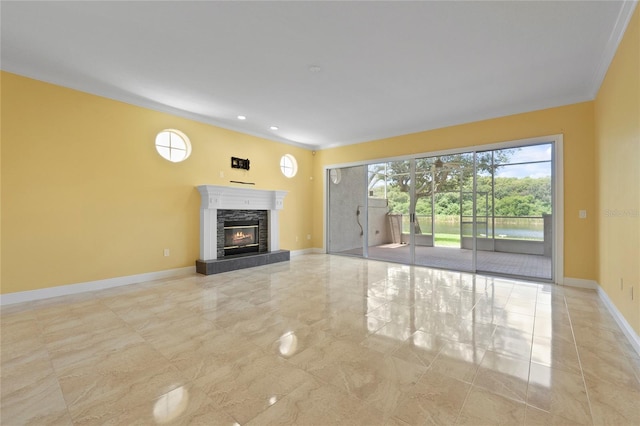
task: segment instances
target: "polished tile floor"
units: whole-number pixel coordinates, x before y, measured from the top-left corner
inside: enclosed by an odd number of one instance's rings
[[[314,425],[523,424],[640,424],[640,359],[594,292],[544,284],[536,284],[338,256],[304,254],[285,263],[210,276],[187,276],[1,308],[1,425],[112,424],[232,424],[251,425],[282,424]]]
[[[497,274],[517,276],[536,279],[551,280],[552,276],[552,258],[539,255],[482,251],[477,252],[477,270],[490,274]],[[435,247],[415,246],[415,265],[462,271],[471,271],[473,266],[472,250],[449,247]],[[410,250],[409,245],[385,244],[378,246],[369,246],[367,255],[372,259],[410,264]],[[343,251],[339,254],[362,256],[362,248]]]

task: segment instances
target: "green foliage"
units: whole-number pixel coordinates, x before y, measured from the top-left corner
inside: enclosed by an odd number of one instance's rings
[[[495,216],[540,216],[543,214],[550,214],[552,209],[552,186],[550,177],[534,178],[529,177],[521,178],[503,178],[495,178]]]
[[[401,192],[396,188],[390,186],[387,196],[389,208],[389,213],[404,213],[408,214],[409,210],[409,196],[408,192]]]
[[[534,201],[533,196],[529,195],[523,196],[517,195],[515,196],[507,196],[496,201],[496,211],[499,211],[501,216],[528,216],[532,215],[532,205]]]
[[[437,246],[456,247],[460,248],[460,243],[461,239],[459,234],[451,234],[437,233],[435,237],[435,242]]]
[[[550,177],[534,178],[507,178],[501,177],[495,179],[495,216],[540,216],[551,213],[551,181]],[[441,192],[435,194],[435,215],[460,215],[460,193],[459,189],[455,192]],[[478,216],[491,216],[491,177],[481,177],[477,179],[478,193],[476,208]],[[389,213],[396,213],[409,214],[409,194],[400,190],[396,185],[390,185],[387,189],[387,196],[389,203]],[[431,216],[431,194],[418,198],[416,205],[416,214]],[[470,193],[463,193],[462,211],[464,216],[472,216],[473,201]],[[374,196],[383,197],[383,194],[379,195],[374,192]]]
[[[460,215],[460,193],[448,192],[446,193],[436,194],[435,209],[436,215]]]
[[[481,216],[531,216],[540,216],[546,213],[551,213],[552,197],[551,177],[532,178],[498,177],[492,180],[493,170],[509,162],[509,158],[517,150],[499,150],[491,152],[478,153],[476,169],[477,174],[476,183],[477,196],[476,205],[476,215]],[[430,216],[432,212],[432,191],[435,195],[434,204],[434,215],[454,215],[473,216],[473,155],[468,153],[416,159],[415,187],[416,197],[416,214]],[[410,187],[410,161],[393,161],[369,166],[369,189],[375,197],[384,197],[386,188],[386,196],[389,201],[389,213],[408,214],[410,207],[409,193]],[[495,212],[492,211],[492,202],[495,202]]]
[[[431,200],[430,198],[426,199],[427,198],[421,198],[417,200],[416,205],[416,214],[421,215],[426,215],[430,216],[431,214]]]

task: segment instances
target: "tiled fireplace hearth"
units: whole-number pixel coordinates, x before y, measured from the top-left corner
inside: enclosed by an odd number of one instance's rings
[[[201,196],[200,223],[200,257],[196,262],[197,273],[207,275],[290,260],[290,253],[286,250],[279,250],[279,212],[282,208],[286,191],[275,191],[207,185],[197,186]],[[252,249],[236,250],[239,246],[234,241],[243,241],[248,238],[252,239],[247,246]],[[226,235],[229,242],[225,242],[225,225],[228,233],[232,227],[237,227],[237,234],[230,238]],[[257,227],[254,234],[253,226]],[[251,229],[251,236],[247,235]]]

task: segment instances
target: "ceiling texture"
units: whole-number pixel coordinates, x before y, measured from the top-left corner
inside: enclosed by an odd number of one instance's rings
[[[257,136],[312,149],[323,149],[594,99],[637,1],[475,1],[285,2],[152,1],[131,2],[2,1],[1,6],[1,68],[6,71]]]

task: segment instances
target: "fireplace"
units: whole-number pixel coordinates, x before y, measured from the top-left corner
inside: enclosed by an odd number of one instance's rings
[[[229,187],[210,185],[201,185],[197,187],[201,196],[200,219],[200,258],[196,260],[196,272],[207,275],[221,273],[234,270],[288,261],[290,257],[289,251],[280,249],[279,211],[283,209],[286,191],[263,190],[251,188]]]
[[[224,221],[224,257],[235,255],[259,252],[259,221]]]

